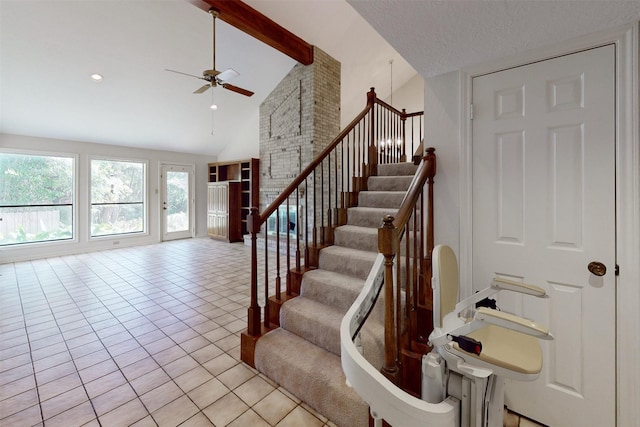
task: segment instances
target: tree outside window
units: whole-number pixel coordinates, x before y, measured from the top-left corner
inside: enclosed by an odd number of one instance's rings
[[[9,153],[0,153],[0,246],[73,239],[74,172],[74,157]]]
[[[91,163],[91,237],[144,232],[145,228],[145,164],[141,162],[128,161],[98,160],[93,159]]]

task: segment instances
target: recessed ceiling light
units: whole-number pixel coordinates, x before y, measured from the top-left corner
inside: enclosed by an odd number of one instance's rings
[[[217,110],[218,108],[217,104],[212,104],[210,107],[211,110]]]
[[[102,81],[103,77],[101,74],[95,73],[91,75],[91,77],[94,81],[98,82]]]

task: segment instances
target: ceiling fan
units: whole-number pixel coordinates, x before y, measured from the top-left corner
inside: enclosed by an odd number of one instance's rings
[[[221,72],[216,69],[216,46],[215,42],[216,28],[216,19],[219,13],[215,9],[210,9],[209,12],[213,18],[213,65],[212,69],[203,71],[202,77],[174,70],[166,69],[166,71],[181,74],[203,80],[209,82],[192,93],[199,94],[203,93],[212,87],[218,86],[219,85],[225,89],[250,97],[255,93],[253,92],[228,83],[226,82],[238,76],[238,72],[230,68]]]

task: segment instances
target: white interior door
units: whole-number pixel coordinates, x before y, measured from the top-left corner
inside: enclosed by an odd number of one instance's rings
[[[193,229],[192,222],[192,208],[193,204],[192,189],[193,166],[177,165],[163,165],[161,169],[162,179],[162,241],[168,240],[193,237]]]
[[[515,411],[550,426],[615,426],[615,347],[615,269],[615,47],[611,45],[473,78],[473,269],[474,291],[484,287],[497,275],[542,286],[551,296],[545,300],[502,293],[498,301],[499,307],[547,325],[555,337],[555,341],[543,342],[543,372],[537,381],[528,383],[507,381],[505,404]],[[587,267],[592,260],[606,265],[606,275],[592,275]]]

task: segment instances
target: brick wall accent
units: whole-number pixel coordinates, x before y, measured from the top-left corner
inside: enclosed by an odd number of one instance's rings
[[[337,135],[340,130],[340,80],[341,74],[340,63],[318,48],[314,46],[314,63],[308,66],[297,64],[270,94],[260,106],[260,210],[262,211]]]

